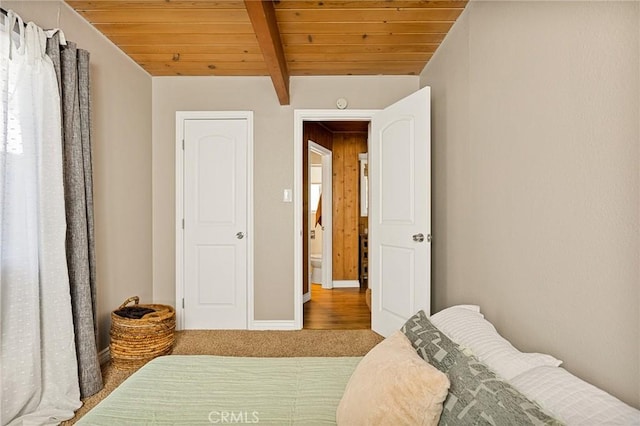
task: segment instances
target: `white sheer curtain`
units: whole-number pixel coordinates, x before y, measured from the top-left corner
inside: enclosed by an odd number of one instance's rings
[[[9,12],[0,31],[0,312],[0,366],[0,424],[7,425],[56,424],[73,416],[73,412],[80,406],[78,379],[67,265],[65,254],[65,211],[63,187],[60,102],[56,77],[51,61],[45,54],[46,37],[40,28],[30,22],[25,28],[20,18]]]

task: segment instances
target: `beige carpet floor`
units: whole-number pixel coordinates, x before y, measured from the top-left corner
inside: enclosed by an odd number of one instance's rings
[[[182,355],[212,355],[262,357],[320,357],[343,356],[362,356],[383,339],[380,335],[370,330],[310,330],[288,331],[269,331],[191,330],[176,332],[176,343],[172,353]],[[83,405],[76,413],[74,418],[62,424],[71,426],[87,412],[101,401],[132,374],[135,370],[122,371],[112,367],[110,362],[101,367],[105,386],[100,392],[83,400]]]

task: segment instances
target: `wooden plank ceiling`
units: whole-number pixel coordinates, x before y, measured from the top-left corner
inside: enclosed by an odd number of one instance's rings
[[[281,103],[288,104],[288,76],[325,75],[418,75],[424,67],[466,5],[466,0],[428,1],[420,0],[183,0],[64,0],[75,10],[153,76],[271,76]]]

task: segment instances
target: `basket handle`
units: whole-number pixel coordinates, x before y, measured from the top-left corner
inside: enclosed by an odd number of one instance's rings
[[[123,303],[119,308],[120,309],[124,308],[127,305],[132,302],[135,302],[135,305],[139,304],[139,297],[137,296],[134,296],[130,297],[126,300]]]

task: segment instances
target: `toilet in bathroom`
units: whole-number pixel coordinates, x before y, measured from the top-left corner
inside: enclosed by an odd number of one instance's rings
[[[311,282],[314,283],[322,284],[322,254],[310,254],[310,262],[312,270],[311,275]]]

